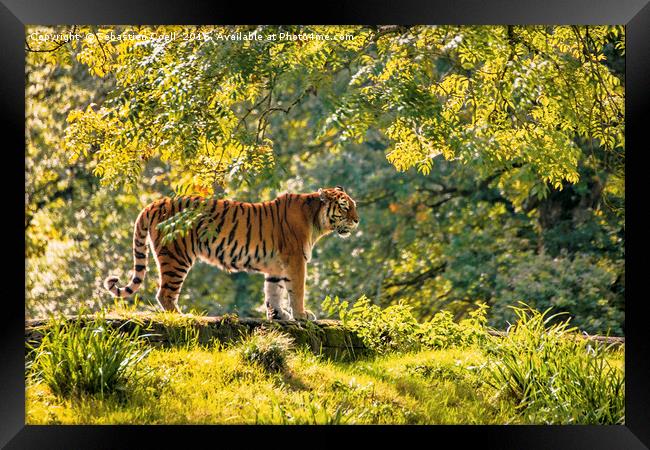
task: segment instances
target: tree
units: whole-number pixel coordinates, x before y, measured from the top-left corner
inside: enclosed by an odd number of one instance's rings
[[[623,27],[595,26],[538,27],[494,26],[460,27],[447,26],[385,27],[355,27],[163,27],[105,28],[79,27],[76,31],[88,37],[55,49],[88,65],[92,74],[115,77],[115,85],[108,99],[100,107],[70,112],[66,146],[73,154],[92,155],[98,162],[95,172],[106,183],[134,182],[146,160],[156,155],[188,174],[188,181],[206,190],[233,177],[253,176],[273,161],[273,129],[271,115],[296,111],[295,117],[309,117],[319,131],[310,137],[314,143],[336,132],[336,143],[361,142],[372,127],[388,138],[387,158],[399,171],[414,167],[429,173],[435,155],[472,164],[487,172],[516,165],[527,169],[527,190],[544,194],[547,182],[559,189],[563,181],[577,182],[580,150],[574,138],[596,139],[604,150],[615,153],[624,147],[622,81],[603,64],[605,47],[612,42],[617,50],[623,49]],[[272,41],[265,37],[279,34],[319,33],[353,38]],[[223,40],[237,35],[260,36],[262,40]],[[311,95],[319,97],[307,107],[295,109]],[[128,35],[150,36],[154,39],[127,39]],[[194,34],[201,39],[183,39]]]

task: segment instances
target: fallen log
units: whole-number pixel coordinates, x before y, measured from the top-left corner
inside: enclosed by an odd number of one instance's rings
[[[605,344],[611,344],[615,346],[623,346],[625,342],[625,338],[623,337],[612,336],[590,335],[586,333],[580,333],[575,336],[592,341]],[[503,337],[507,335],[507,332],[503,331],[495,330],[488,330],[488,334],[499,337]]]
[[[356,334],[344,328],[338,320],[320,320],[312,322],[300,321],[271,321],[255,318],[241,318],[233,316],[166,316],[136,313],[127,317],[107,314],[105,318],[106,326],[131,333],[137,326],[140,333],[150,344],[156,346],[182,345],[192,340],[201,345],[212,345],[218,343],[233,343],[250,334],[257,328],[276,328],[291,336],[297,346],[306,345],[312,352],[336,359],[354,358],[367,352],[367,348]],[[32,348],[39,344],[49,324],[47,319],[26,320],[25,331],[25,340]],[[85,316],[64,316],[65,321],[79,321],[91,323],[97,318],[92,315]]]
[[[151,345],[158,346],[182,345],[194,339],[200,345],[209,345],[217,343],[233,343],[250,334],[257,328],[277,328],[292,337],[296,345],[301,346],[305,345],[314,353],[337,359],[354,358],[369,352],[360,337],[342,326],[341,321],[331,320],[320,320],[312,322],[298,321],[272,321],[256,318],[241,318],[233,316],[204,316],[178,315],[167,316],[158,314],[132,313],[127,316],[109,314],[105,316],[106,326],[131,333],[137,326],[141,335],[146,338]],[[25,341],[31,348],[38,345],[50,323],[48,319],[32,319],[25,322]],[[596,342],[618,346],[624,345],[624,337],[617,337],[581,334],[577,336]],[[65,321],[79,321],[91,323],[97,318],[92,315],[84,316],[64,316]],[[501,337],[507,335],[505,331],[489,330],[490,335]]]

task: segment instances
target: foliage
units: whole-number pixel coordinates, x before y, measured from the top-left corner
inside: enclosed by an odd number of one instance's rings
[[[417,332],[420,340],[425,347],[435,349],[454,347],[466,347],[470,345],[483,343],[487,335],[487,320],[486,316],[488,308],[485,303],[479,303],[477,308],[469,313],[469,317],[458,322],[455,322],[451,313],[444,310],[437,313],[429,320],[421,324]]]
[[[275,112],[289,113],[310,95],[317,96],[325,110],[316,140],[338,132],[338,142],[363,142],[369,129],[377,129],[391,141],[385,157],[400,171],[416,166],[422,173],[430,173],[435,155],[489,167],[524,165],[531,169],[532,183],[547,182],[560,189],[563,181],[578,181],[577,164],[580,152],[573,137],[597,139],[603,148],[614,153],[623,147],[623,82],[604,64],[607,45],[623,51],[624,27],[534,26],[413,27],[315,26],[139,27],[74,27],[85,39],[73,40],[56,54],[62,64],[74,59],[86,65],[94,76],[114,78],[114,87],[109,98],[97,108],[78,109],[69,113],[66,146],[74,155],[93,156],[98,163],[94,171],[106,184],[133,182],[141,174],[142,162],[155,155],[192,173],[192,184],[206,190],[232,176],[251,177],[272,163],[275,143],[269,116]],[[267,38],[282,33],[323,33],[344,38],[276,41]],[[335,88],[344,70],[349,71],[345,95],[340,98]],[[224,41],[223,35],[256,34],[262,39]]]
[[[570,312],[574,324],[591,333],[624,333],[625,261],[624,86],[624,28],[604,26],[470,26],[220,27],[78,26],[26,28],[26,316],[37,317],[56,311],[74,314],[80,307],[98,309],[112,301],[100,284],[109,272],[127,280],[132,263],[132,225],[140,209],[161,195],[196,194],[250,201],[268,200],[285,191],[312,192],[323,186],[344,185],[357,202],[362,224],[351,239],[323,238],[315,247],[307,278],[307,307],[316,311],[324,297],[357,298],[365,294],[376,306],[408,305],[418,321],[427,321],[446,309],[458,320],[468,316],[479,298],[489,304],[488,325],[502,329],[513,316],[507,307],[520,299],[541,310],[551,306]],[[243,273],[231,275],[200,263],[192,269],[181,291],[180,307],[261,317],[263,276]],[[312,32],[353,37],[346,40],[224,40],[217,37],[240,31],[265,35],[282,32]],[[157,270],[151,257],[147,277],[138,293],[140,309],[156,310]],[[68,42],[35,42],[30,34],[73,30],[89,38]],[[198,215],[171,217],[164,232],[181,233]],[[111,34],[141,33],[146,39],[111,39]],[[210,39],[182,39],[190,31]]]
[[[239,354],[242,360],[248,363],[258,365],[265,370],[269,372],[279,372],[286,369],[286,360],[288,351],[291,347],[293,342],[291,338],[285,334],[275,329],[267,329],[257,328],[251,336],[246,337],[240,345]]]
[[[556,256],[526,254],[520,258],[505,271],[496,274],[494,288],[501,303],[498,308],[492,308],[492,319],[497,323],[504,323],[514,318],[513,310],[504,305],[512,305],[524,300],[540,310],[551,308],[557,311],[569,312],[575,323],[580,325],[582,331],[596,333],[600,330],[606,330],[615,335],[623,335],[624,311],[621,302],[611,288],[617,278],[617,268],[602,264],[594,257],[579,254],[572,258],[566,254]]]
[[[381,354],[391,352],[412,350],[418,348],[419,344],[415,335],[418,326],[417,322],[410,312],[410,307],[402,304],[394,305],[382,310],[379,306],[371,304],[368,298],[364,296],[356,301],[349,310],[347,301],[340,301],[337,297],[333,299],[328,297],[324,300],[322,307],[331,313],[337,312],[344,327],[357,334],[362,340],[368,349]]]
[[[83,323],[81,319],[69,321],[62,317],[53,317],[46,328],[40,345],[32,353],[33,361],[31,368],[34,377],[48,385],[53,394],[66,397],[87,394],[103,395],[125,390],[128,383],[137,383],[142,374],[138,372],[139,363],[149,354],[150,349],[143,347],[142,339],[139,335],[139,327],[135,326],[131,332],[127,333],[110,327],[102,315],[98,315],[88,323]]]
[[[548,315],[549,309],[541,313],[527,307],[514,307],[518,321],[509,330],[505,337],[494,340],[489,368],[490,384],[513,398],[526,421],[550,424],[569,423],[592,424],[624,424],[625,401],[624,396],[625,386],[624,373],[609,363],[610,349],[598,344],[591,344],[575,335],[576,329],[569,326],[569,320],[553,324],[556,315]]]
[[[289,343],[283,335],[256,334],[234,349],[200,347],[198,331],[186,316],[160,316],[176,333],[172,348],[145,350],[136,336],[106,327],[100,318],[84,329],[56,320],[27,365],[27,423],[52,423],[623,423],[624,389],[622,353],[578,339],[563,317],[587,333],[624,334],[625,262],[625,147],[624,132],[625,32],[618,26],[76,26],[26,28],[26,204],[26,317],[101,309],[113,302],[100,284],[109,272],[127,280],[132,263],[132,225],[142,207],[163,195],[195,195],[251,201],[269,200],[284,192],[314,192],[320,187],[343,185],[356,200],[362,224],[350,239],[324,238],[315,246],[307,275],[307,307],[339,316],[376,354],[353,364],[329,361],[300,351],[288,358]],[[230,274],[199,264],[192,269],[181,290],[180,307],[208,314],[262,316],[262,275]],[[134,313],[156,309],[157,269],[152,257],[139,294],[114,306]],[[169,237],[186,232],[203,214],[199,207],[167,219],[159,229]],[[71,31],[83,38],[42,43],[34,35]],[[337,37],[333,39],[267,39],[271,34],[316,33]],[[487,327],[505,328],[514,322],[505,338],[489,338]],[[525,300],[531,309],[508,307]],[[547,315],[551,307],[568,315]]]
[[[412,307],[402,304],[393,305],[383,309],[377,305],[373,305],[367,297],[363,296],[355,301],[351,308],[348,301],[342,301],[337,298],[326,297],[322,306],[330,314],[337,314],[345,327],[359,336],[368,349],[379,354],[413,351],[421,348],[438,349],[454,347],[464,347],[481,342],[486,338],[486,318],[487,306],[481,303],[476,310],[471,312],[469,317],[456,323],[448,311],[439,312],[426,322],[419,323],[411,312]]]

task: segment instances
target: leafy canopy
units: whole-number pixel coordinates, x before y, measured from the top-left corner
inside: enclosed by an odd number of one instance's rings
[[[66,147],[72,157],[91,155],[97,162],[94,172],[106,184],[134,184],[147,160],[156,156],[169,163],[183,189],[207,193],[231,181],[250,179],[272,168],[278,148],[275,138],[284,124],[270,119],[282,113],[294,118],[319,117],[305,145],[321,145],[328,140],[338,147],[364,142],[373,131],[388,139],[386,158],[399,172],[414,167],[426,174],[430,172],[436,155],[470,164],[489,174],[497,168],[525,167],[524,188],[544,196],[550,185],[560,190],[564,182],[575,183],[579,177],[577,166],[581,151],[575,138],[594,140],[607,151],[620,156],[624,147],[624,90],[620,80],[604,63],[607,48],[623,52],[624,28],[608,26],[415,26],[411,27],[319,26],[282,27],[274,26],[180,27],[123,26],[119,27],[73,27],[84,39],[72,40],[54,51],[35,51],[30,56],[66,65],[73,58],[86,65],[94,76],[113,79],[113,85],[104,103],[72,111],[68,116]],[[330,35],[340,39],[267,39],[282,32]],[[54,43],[31,42],[26,40],[33,50],[53,49]],[[259,40],[227,40],[237,33],[262,36]],[[145,39],[127,39],[129,35],[150,36]]]

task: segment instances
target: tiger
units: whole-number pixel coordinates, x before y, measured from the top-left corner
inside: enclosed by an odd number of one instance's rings
[[[110,275],[104,281],[104,288],[117,298],[129,297],[140,288],[147,270],[148,256],[147,241],[154,256],[159,275],[156,299],[162,310],[180,313],[178,300],[183,283],[195,262],[201,261],[229,272],[264,273],[264,308],[268,320],[316,320],[316,315],[304,307],[305,281],[313,247],[318,240],[333,232],[344,238],[348,238],[360,223],[356,203],[340,185],[333,188],[321,188],[316,192],[299,194],[285,193],[270,201],[253,203],[196,196],[163,197],[151,203],[141,210],[134,224],[133,239],[134,272],[127,286],[120,288],[118,276]],[[175,235],[171,241],[165,242],[157,225],[176,214],[199,204],[203,205],[203,213],[184,235]],[[283,307],[285,292],[289,299],[288,305]]]

